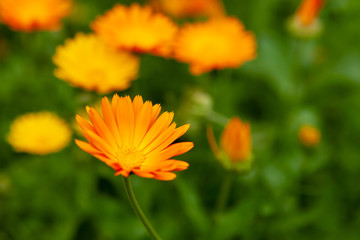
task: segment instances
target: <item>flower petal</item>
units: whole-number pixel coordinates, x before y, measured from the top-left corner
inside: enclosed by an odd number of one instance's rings
[[[143,140],[139,146],[140,149],[143,149],[149,145],[155,139],[167,128],[168,128],[173,118],[174,114],[171,112],[164,112],[156,121],[149,130],[146,134]]]
[[[115,117],[113,112],[109,101],[107,97],[104,97],[101,104],[103,116],[105,124],[109,127],[109,129],[113,135],[117,145],[122,145],[122,141],[119,134],[119,130],[116,123]]]
[[[190,125],[191,124],[187,124],[175,129],[175,131],[168,137],[164,137],[162,140],[164,141],[160,144],[158,145],[154,144],[152,147],[154,148],[147,148],[147,151],[143,151],[147,153],[151,151],[151,152],[160,151],[162,150],[173,142],[184,134],[189,129]]]
[[[89,112],[89,117],[99,135],[102,138],[113,148],[117,148],[118,145],[108,127],[98,112],[93,108],[91,108]]]
[[[158,180],[160,180],[167,181],[172,180],[176,178],[176,174],[175,174],[171,172],[155,172],[154,174],[154,178]]]
[[[140,144],[149,128],[151,119],[150,117],[152,112],[152,104],[148,101],[146,101],[144,105],[142,107],[140,111],[136,117],[135,123],[134,138],[133,146],[137,148],[139,144]]]
[[[153,178],[154,176],[154,174],[150,172],[146,171],[138,170],[134,169],[133,172],[135,174],[141,177],[148,178]]]

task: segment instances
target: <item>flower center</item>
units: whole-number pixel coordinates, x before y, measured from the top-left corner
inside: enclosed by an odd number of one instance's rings
[[[126,170],[130,170],[137,167],[141,166],[141,164],[145,161],[145,157],[143,153],[143,152],[131,147],[124,147],[117,150],[117,157],[121,166]]]

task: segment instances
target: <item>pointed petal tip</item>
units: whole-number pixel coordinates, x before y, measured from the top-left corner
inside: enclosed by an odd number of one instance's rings
[[[108,97],[104,96],[103,98],[102,96],[101,102],[106,102],[104,101],[108,102],[109,102],[109,101]]]
[[[184,162],[184,164],[177,166],[177,168],[172,171],[183,171],[187,169],[189,168],[187,167],[191,166],[186,162]]]
[[[78,114],[75,115],[75,119],[78,123],[79,119],[80,121],[82,117]]]
[[[142,101],[143,101],[143,99],[141,95],[137,95],[133,98],[135,99],[133,100],[138,99]]]
[[[187,132],[190,127],[190,124],[185,124],[183,125],[178,127],[178,129],[181,128],[183,132],[183,133]]]
[[[175,167],[170,171],[182,171],[187,169],[190,165],[189,163],[184,161],[178,160],[173,160],[175,163]]]
[[[112,98],[112,102],[113,101],[116,99],[120,98],[118,94],[116,93],[115,93]]]

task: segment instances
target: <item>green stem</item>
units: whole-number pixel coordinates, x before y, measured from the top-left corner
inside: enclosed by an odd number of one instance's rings
[[[136,214],[139,218],[147,230],[150,236],[155,240],[162,240],[154,229],[149,221],[141,209],[135,197],[130,181],[130,177],[123,177],[125,187],[127,195],[129,199],[131,205]]]
[[[229,197],[232,184],[233,180],[233,174],[229,172],[228,171],[224,179],[217,199],[216,206],[216,215],[219,216],[220,216],[225,207]]]

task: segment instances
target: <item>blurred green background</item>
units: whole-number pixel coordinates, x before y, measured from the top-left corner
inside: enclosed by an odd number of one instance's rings
[[[324,32],[315,39],[303,40],[293,37],[286,31],[285,22],[296,10],[300,0],[223,0],[227,13],[236,16],[256,35],[258,46],[258,58],[237,69],[218,71],[196,77],[191,75],[186,64],[149,55],[142,56],[139,77],[128,90],[118,94],[141,95],[145,99],[162,104],[163,110],[174,111],[178,125],[190,122],[192,127],[182,140],[195,142],[195,148],[179,158],[190,163],[189,169],[179,173],[174,181],[166,182],[132,176],[132,180],[135,193],[141,206],[163,239],[247,239],[251,240],[270,239],[335,239],[358,240],[360,235],[360,124],[359,120],[360,102],[360,0],[328,0],[320,15],[324,25]],[[56,47],[77,32],[90,32],[89,23],[116,3],[128,4],[133,1],[75,1],[74,13],[64,21],[64,29],[54,32],[42,32],[29,34],[11,31],[4,25],[0,25],[0,183],[0,240],[47,239],[58,240],[69,239],[77,240],[148,239],[147,233],[133,212],[126,197],[121,177],[115,177],[112,169],[76,147],[73,142],[61,152],[44,156],[15,153],[5,139],[14,118],[24,113],[45,110],[55,112],[71,123],[76,112],[97,95],[76,89],[53,76],[54,66],[51,59]],[[226,173],[217,163],[208,145],[205,132],[207,123],[212,125],[218,139],[228,118],[236,115],[251,123],[255,162],[253,170],[249,174],[236,176],[226,208],[215,226],[211,221],[218,192]],[[298,127],[304,123],[314,124],[321,130],[322,138],[320,145],[310,149],[303,147],[297,137]],[[209,96],[200,99],[192,97],[195,90]],[[215,113],[208,114],[211,101]]]

